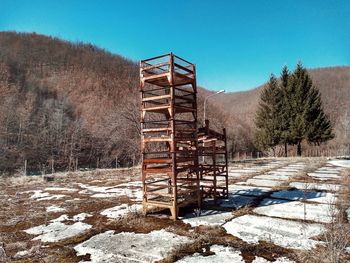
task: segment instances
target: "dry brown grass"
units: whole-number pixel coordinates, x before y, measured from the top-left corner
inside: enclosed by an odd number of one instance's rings
[[[242,256],[246,263],[252,262],[255,258],[257,256],[273,261],[280,256],[284,256],[295,259],[293,251],[280,247],[268,242],[260,242],[257,244],[249,244],[234,236],[227,234],[225,230],[220,226],[200,226],[195,228],[193,232],[187,232],[187,236],[192,237],[193,242],[189,244],[182,244],[177,246],[169,253],[167,257],[160,261],[162,263],[174,262],[186,256],[197,253],[204,256],[208,256],[214,254],[210,250],[211,245],[219,245],[231,247],[240,251]]]
[[[346,211],[349,207],[350,201],[350,169],[343,174],[342,179],[342,183],[343,187],[339,193],[337,201],[336,206],[329,205],[329,213],[334,217],[331,223],[327,225],[327,231],[322,235],[321,239],[325,242],[324,246],[319,246],[315,249],[307,252],[303,251],[298,253],[298,258],[301,262],[310,263],[332,263],[349,262],[350,258],[348,254],[346,254],[345,249],[350,243],[350,225],[346,215]]]

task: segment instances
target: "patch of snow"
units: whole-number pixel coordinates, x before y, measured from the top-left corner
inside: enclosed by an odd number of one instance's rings
[[[122,185],[124,185],[123,184],[115,186],[109,187],[92,186],[81,184],[79,184],[80,187],[86,189],[79,192],[81,194],[92,194],[91,197],[98,198],[112,198],[117,197],[126,196],[136,201],[141,201],[143,196],[143,194],[141,188],[133,189],[125,187],[117,187]],[[128,186],[132,187],[140,183],[136,182],[131,182]]]
[[[157,231],[153,231],[147,234],[141,234],[130,232],[125,232],[114,234],[114,231],[109,231],[93,236],[88,240],[74,247],[79,257],[87,254],[91,254],[91,262],[97,263],[104,262],[114,263],[115,262],[152,262],[163,259],[174,247],[181,244],[182,245],[190,242],[190,239],[186,237],[177,235],[164,230]]]
[[[29,198],[34,199],[36,199],[36,201],[53,200],[53,199],[57,200],[62,198],[66,196],[64,195],[59,194],[57,195],[51,195],[51,194],[47,192],[43,192],[42,190],[35,190],[33,191],[26,191],[25,193],[29,192],[33,192],[33,195]]]
[[[233,216],[231,212],[227,212],[212,210],[202,210],[200,215],[198,216],[194,213],[190,213],[185,215],[184,217],[180,217],[179,219],[181,219],[184,223],[188,223],[189,224],[193,227],[201,225],[211,225],[211,226],[224,224],[227,220],[231,219]]]
[[[33,190],[35,191],[31,191],[35,193],[29,198],[33,199],[36,199],[50,196],[50,193],[44,192],[41,190]]]
[[[274,261],[270,261],[265,259],[261,257],[257,257],[251,262],[254,263],[268,263],[272,262],[277,263],[295,263],[295,261],[293,261],[285,257],[282,257],[278,258]]]
[[[49,212],[54,213],[61,212],[66,210],[67,209],[63,208],[57,206],[54,205],[50,206],[46,208],[46,212],[51,213]]]
[[[62,215],[58,217],[58,218],[50,220],[50,222],[58,222],[69,221],[70,220],[68,216],[69,215]]]
[[[286,220],[284,219],[272,218],[263,216],[245,215],[244,216],[238,217],[223,225],[227,232],[249,243],[257,243],[261,240],[267,241],[286,248],[299,249],[313,249],[317,244],[321,244],[323,243],[309,238],[319,235],[325,231],[325,227],[321,224],[309,224]]]
[[[62,194],[58,194],[56,195],[51,195],[46,197],[38,198],[37,201],[52,200],[57,200],[62,198],[66,196]]]
[[[116,187],[140,187],[141,189],[142,185],[142,181],[133,181],[129,182],[116,185],[118,186]]]
[[[29,234],[34,235],[39,235],[32,240],[40,240],[43,242],[55,242],[73,237],[82,234],[92,227],[92,226],[81,222],[77,222],[71,225],[67,225],[61,222],[52,222],[48,225],[42,225],[30,228],[24,231]]]
[[[348,222],[350,223],[350,208],[349,208],[346,210]]]
[[[196,253],[190,256],[187,256],[175,262],[182,263],[204,263],[208,262],[209,263],[213,262],[228,263],[243,263],[245,262],[242,257],[240,251],[231,247],[226,247],[219,245],[214,245],[210,247],[210,251],[215,253],[214,255],[204,256],[203,256],[198,253]]]
[[[89,217],[93,216],[92,215],[85,213],[79,213],[81,214],[74,215],[72,219],[72,220],[76,222],[80,221],[80,222],[85,220],[85,218]]]
[[[29,256],[30,252],[28,250],[24,250],[22,251],[18,251],[14,256],[15,260],[16,259],[24,257]]]
[[[131,205],[126,204],[122,204],[114,207],[103,210],[100,214],[105,216],[109,218],[117,219],[125,215],[130,212],[136,212],[142,209],[142,205],[138,204],[134,204],[130,206]]]
[[[266,198],[260,203],[258,207],[253,210],[256,213],[262,215],[282,218],[291,219],[309,220],[317,222],[326,223],[330,223],[333,219],[333,215],[339,211],[335,207],[327,204],[315,204],[305,203],[297,201],[290,201],[275,199]]]
[[[46,190],[44,191],[56,191],[71,192],[75,192],[79,190],[74,188],[57,187],[48,187],[44,189]]]

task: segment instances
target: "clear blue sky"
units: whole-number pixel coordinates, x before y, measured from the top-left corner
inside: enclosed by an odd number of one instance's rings
[[[60,37],[67,40],[89,42],[108,50],[134,60],[139,60],[171,51],[197,64],[198,76],[198,83],[207,88],[215,90],[224,89],[231,91],[245,90],[256,87],[266,81],[270,73],[279,74],[281,67],[285,64],[291,68],[300,60],[309,68],[350,64],[350,1],[314,0],[261,0],[251,1],[247,0],[235,1],[206,0],[140,1],[117,0],[113,1],[67,0],[29,0],[25,1],[13,0],[0,0],[0,31],[10,30],[41,33]]]

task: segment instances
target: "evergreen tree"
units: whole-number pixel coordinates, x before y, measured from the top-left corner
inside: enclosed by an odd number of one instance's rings
[[[319,92],[314,86],[310,77],[306,69],[302,67],[302,63],[298,63],[294,72],[291,78],[290,86],[287,93],[289,120],[289,144],[297,144],[297,155],[301,156],[302,151],[301,144],[304,139],[311,143],[319,144],[333,138],[331,123],[323,110]]]
[[[256,116],[255,120],[256,130],[254,136],[255,145],[261,150],[265,150],[271,147],[275,156],[275,148],[279,143],[280,145],[281,137],[280,116],[282,103],[282,95],[280,91],[276,77],[273,75],[271,75],[269,81],[262,91],[260,97],[260,102],[258,110]]]
[[[332,131],[332,126],[328,116],[327,116],[323,110],[322,103],[320,95],[319,90],[313,86],[312,87],[309,92],[308,111],[307,120],[309,124],[307,131],[307,140],[309,143],[318,145],[323,142],[325,142],[335,137]]]
[[[291,107],[290,103],[292,94],[290,88],[291,90],[290,79],[290,73],[286,65],[282,69],[280,80],[280,90],[282,98],[281,103],[280,121],[281,135],[281,141],[284,145],[284,154],[286,158],[288,154],[288,143],[289,145],[291,141],[290,128],[289,130],[290,125],[290,121]]]

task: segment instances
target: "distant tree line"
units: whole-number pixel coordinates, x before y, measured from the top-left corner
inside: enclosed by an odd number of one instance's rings
[[[278,79],[272,74],[268,82],[261,92],[259,106],[256,113],[255,122],[254,142],[257,148],[262,151],[271,150],[276,156],[276,146],[284,146],[284,155],[287,156],[288,150],[288,145],[296,145],[298,157],[302,155],[302,142],[305,141],[310,144],[318,145],[335,137],[332,131],[332,125],[329,118],[324,112],[319,91],[313,84],[312,80],[307,71],[299,62],[292,73],[284,66],[281,73],[280,79]]]

